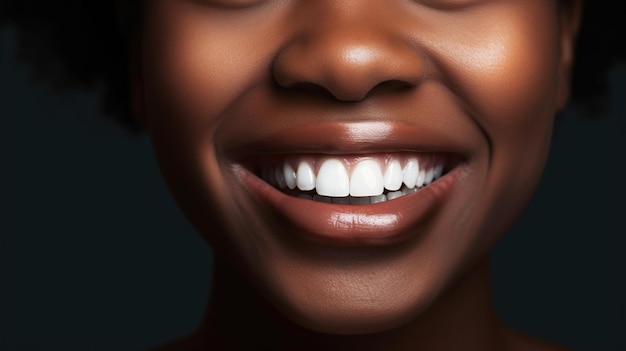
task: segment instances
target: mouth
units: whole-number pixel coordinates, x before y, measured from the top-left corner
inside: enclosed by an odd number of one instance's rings
[[[245,163],[251,172],[278,191],[295,198],[319,202],[346,205],[368,205],[386,202],[406,196],[425,188],[448,172],[448,166],[453,165],[448,155],[435,153],[418,153],[401,152],[363,155],[319,155],[275,156],[255,159]]]
[[[458,159],[444,153],[401,153],[372,154],[353,156],[313,155],[258,157],[250,163],[241,163],[235,166],[235,172],[254,202],[258,205],[262,213],[270,213],[271,223],[278,226],[272,232],[286,232],[319,244],[335,246],[381,246],[392,245],[416,236],[425,231],[437,210],[442,206],[456,183],[463,168]]]
[[[321,124],[286,130],[269,138],[249,143],[229,158],[235,176],[247,194],[242,206],[253,203],[263,223],[270,227],[270,232],[303,238],[319,244],[337,246],[379,246],[392,245],[427,232],[449,197],[467,165],[468,153],[463,144],[443,137],[442,133],[404,125],[386,124],[369,123],[365,124]]]

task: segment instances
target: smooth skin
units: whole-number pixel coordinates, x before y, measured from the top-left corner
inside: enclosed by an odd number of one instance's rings
[[[565,6],[551,0],[314,0],[150,0],[143,4],[143,21],[135,48],[132,74],[134,110],[151,135],[161,169],[173,195],[197,230],[215,250],[215,270],[207,316],[196,332],[164,349],[285,349],[436,350],[552,350],[558,348],[508,330],[495,316],[491,306],[487,257],[490,248],[504,234],[526,206],[543,171],[551,139],[555,114],[567,104],[573,45],[578,25],[580,2]],[[282,211],[265,205],[282,195],[258,181],[239,156],[266,152],[252,148],[261,140],[285,140],[275,154],[310,152],[311,145],[302,145],[288,137],[294,131],[315,142],[316,154],[367,154],[382,151],[443,152],[462,160],[431,191],[433,199],[421,215],[401,227],[402,240],[347,246],[308,241],[305,227],[281,220]],[[368,125],[389,129],[381,144],[365,127],[363,134],[341,132]],[[415,132],[415,140],[397,147],[392,142],[395,134]],[[322,212],[333,218],[346,213],[346,208],[327,206]],[[368,219],[383,208],[363,206]],[[312,127],[329,128],[328,136],[307,131]],[[306,206],[302,199],[288,198],[294,208]],[[407,200],[427,201],[419,192]]]

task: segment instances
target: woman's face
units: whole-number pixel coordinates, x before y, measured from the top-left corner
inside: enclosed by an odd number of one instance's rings
[[[357,333],[379,331],[399,326],[418,315],[474,264],[510,226],[529,199],[540,176],[549,147],[555,112],[566,102],[572,20],[551,0],[424,0],[420,1],[326,0],[152,0],[144,5],[140,73],[135,74],[135,101],[150,132],[164,176],[175,197],[195,227],[214,247],[217,258],[237,267],[282,313],[305,327],[329,333]]]

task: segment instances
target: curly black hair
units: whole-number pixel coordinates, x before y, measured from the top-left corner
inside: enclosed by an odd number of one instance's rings
[[[129,105],[128,58],[128,35],[133,32],[131,26],[138,21],[138,0],[65,0],[61,1],[5,0],[0,5],[0,23],[16,26],[18,33],[18,54],[20,60],[33,67],[33,80],[50,82],[57,88],[99,88],[102,92],[104,113],[118,121],[132,132],[139,132],[142,128],[131,115]],[[576,48],[576,62],[573,71],[572,101],[593,107],[600,105],[608,94],[608,72],[614,64],[626,62],[626,29],[620,2],[590,0],[585,2],[581,29]],[[562,5],[569,6],[572,0],[560,0]]]

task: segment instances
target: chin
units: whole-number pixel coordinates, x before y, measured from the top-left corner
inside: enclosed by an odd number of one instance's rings
[[[308,266],[296,261],[281,265],[272,271],[271,278],[262,278],[266,283],[260,289],[275,308],[290,321],[306,329],[323,334],[342,335],[374,334],[392,331],[417,319],[432,306],[437,296],[441,295],[446,282],[439,273],[429,270],[420,270],[406,263],[413,263],[409,254],[406,260],[394,258],[367,262],[355,265],[349,262],[342,265],[335,262],[317,262],[317,266]],[[362,258],[367,261],[372,258]]]
[[[388,332],[401,327],[415,318],[415,314],[419,314],[419,309],[412,306],[397,305],[394,301],[387,304],[360,304],[336,306],[309,306],[305,311],[301,310],[297,314],[293,313],[288,314],[288,317],[295,323],[307,329],[320,333],[338,335],[350,335],[373,334]]]

